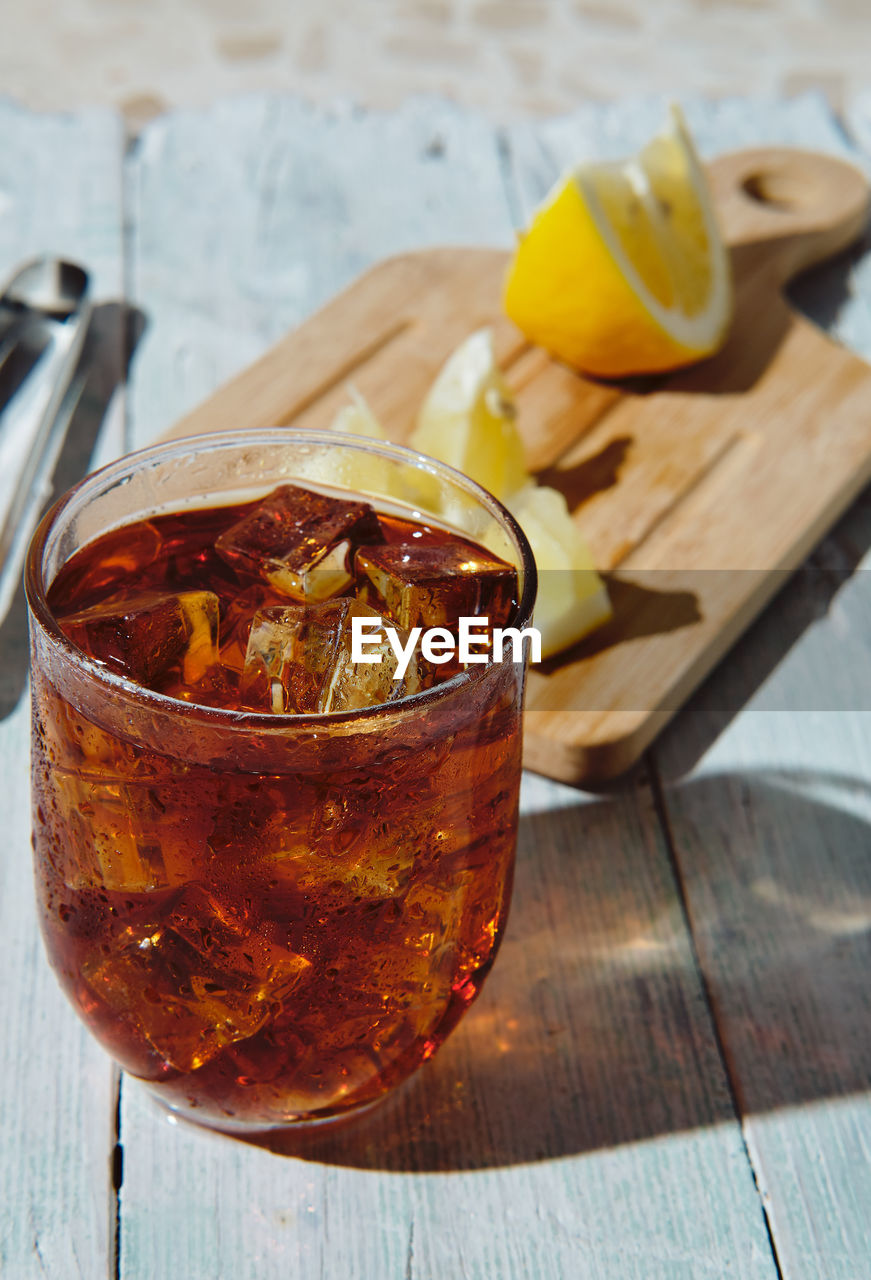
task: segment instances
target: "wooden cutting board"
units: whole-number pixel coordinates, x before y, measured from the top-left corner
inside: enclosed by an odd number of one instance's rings
[[[499,312],[506,253],[481,249],[432,249],[384,260],[177,424],[170,437],[236,428],[327,426],[347,399],[349,381],[365,396],[393,440],[406,441],[425,391],[448,354],[476,327],[493,325],[500,362],[516,395],[529,466],[566,494],[600,567],[607,572],[615,615],[608,627],[531,674],[525,737],[527,766],[557,779],[580,783],[607,780],[630,766],[871,477],[871,367],[835,344],[789,306],[783,287],[798,272],[846,248],[862,231],[868,218],[869,188],[862,174],[840,160],[805,152],[766,148],[724,156],[711,165],[710,174],[724,232],[731,247],[736,281],[736,316],[729,343],[715,358],[675,375],[615,386],[581,378],[530,346]]]

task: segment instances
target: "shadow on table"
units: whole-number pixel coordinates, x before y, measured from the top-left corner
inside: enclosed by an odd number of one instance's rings
[[[832,773],[768,770],[706,777],[668,787],[665,796],[681,879],[688,901],[697,951],[706,977],[739,1108],[747,1116],[871,1089],[871,1001],[867,971],[871,958],[871,785],[864,779]]]
[[[791,305],[823,330],[829,331],[837,322],[840,312],[851,296],[850,273],[871,251],[871,222],[862,237],[837,256],[797,276],[787,287],[786,293]]]
[[[692,900],[696,939],[732,1078],[728,1081],[667,858],[651,821],[628,794],[522,819],[514,908],[505,944],[484,994],[453,1037],[393,1099],[355,1122],[315,1137],[267,1136],[262,1143],[276,1152],[334,1164],[379,1170],[449,1172],[567,1157],[734,1120],[734,1094],[744,1112],[768,1111],[868,1087],[871,1041],[867,980],[871,918],[871,825],[854,810],[858,784],[836,784],[837,803],[799,793],[809,780],[762,776],[705,778],[668,793],[677,837],[695,821],[697,838],[685,854],[687,880],[698,889]],[[871,799],[863,786],[860,799],[871,818]]]
[[[744,707],[752,702],[755,709],[773,712],[871,710],[871,675],[852,649],[853,667],[842,676],[828,669],[823,679],[813,668],[812,656],[818,651],[811,647],[793,668],[782,665],[789,654],[814,625],[830,615],[837,596],[851,581],[863,581],[866,599],[871,586],[871,571],[861,565],[871,548],[871,491],[869,487],[811,557],[794,574],[783,573],[784,586],[692,696],[692,701],[679,711],[664,735],[669,777],[687,776]],[[831,663],[831,643],[819,652],[820,661]],[[857,612],[855,645],[860,645],[862,621]],[[859,606],[860,596],[851,596],[852,603]]]
[[[123,303],[109,302],[96,306],[92,313],[81,356],[60,412],[68,418],[67,432],[51,478],[51,501],[87,475],[99,433],[116,391],[125,384],[132,357],[146,326],[144,313]],[[25,686],[28,667],[27,611],[23,585],[19,582],[8,612],[0,627],[0,649],[3,659],[0,669],[0,720],[9,715],[17,705]]]

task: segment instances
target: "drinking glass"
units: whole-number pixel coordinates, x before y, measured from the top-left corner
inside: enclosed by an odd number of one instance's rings
[[[468,668],[437,687],[381,705],[331,714],[273,715],[189,704],[144,688],[88,656],[66,638],[46,599],[50,584],[69,557],[107,531],[166,512],[250,501],[287,482],[359,493],[379,509],[449,525],[516,566],[519,592],[511,626],[527,626],[535,594],[535,563],[520,528],[494,498],[463,476],[410,450],[351,437],[286,429],[197,437],[143,450],[90,476],[56,503],[34,535],[26,566],[32,652],[34,853],[41,926],[50,963],[78,1014],[117,1061],[174,1111],[217,1128],[260,1130],[340,1117],[380,1099],[433,1054],[478,993],[494,959],[508,911],[516,837],[524,668],[508,646],[502,661]],[[135,555],[130,551],[131,590],[135,589]]]

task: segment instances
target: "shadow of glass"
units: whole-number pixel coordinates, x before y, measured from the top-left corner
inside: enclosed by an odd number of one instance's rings
[[[60,411],[68,423],[63,443],[51,477],[51,490],[43,509],[87,474],[99,433],[114,395],[125,383],[132,356],[145,328],[146,318],[140,310],[118,302],[108,302],[94,308],[79,361]],[[26,683],[28,665],[27,610],[23,586],[20,581],[8,611],[0,627],[0,651],[4,656],[0,668],[0,719],[6,718],[18,704]]]
[[[436,1056],[388,1103],[333,1133],[263,1135],[259,1142],[278,1153],[360,1168],[434,1172],[504,1166],[570,1156],[670,1132],[728,1121],[733,1116],[724,1077],[701,1001],[693,961],[667,865],[633,797],[625,795],[522,818],[514,903],[505,941],[481,999]]]
[[[758,1114],[868,1090],[871,1085],[871,1028],[868,969],[871,958],[871,787],[866,780],[827,774],[767,771],[703,778],[667,788],[665,796],[697,945],[742,1114]]]
[[[667,794],[679,844],[688,824],[695,824],[683,858],[699,950],[732,1080],[727,1080],[675,888],[633,802],[626,795],[523,818],[513,914],[501,955],[481,999],[435,1058],[384,1105],[336,1129],[308,1135],[268,1134],[256,1141],[275,1153],[344,1166],[400,1172],[449,1172],[551,1160],[735,1120],[733,1092],[743,1113],[761,1113],[866,1089],[871,1085],[871,1021],[868,1015],[867,973],[871,930],[871,788],[857,780],[780,774],[712,777],[681,784]]]

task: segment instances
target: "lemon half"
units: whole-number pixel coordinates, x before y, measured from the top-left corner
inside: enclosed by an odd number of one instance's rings
[[[639,155],[623,163],[590,162],[579,166],[556,186],[520,238],[505,284],[504,310],[525,335],[559,359],[585,373],[608,378],[673,369],[714,353],[724,342],[733,312],[729,258],[716,221],[706,179],[680,109],[672,106],[668,128],[646,145]]]

